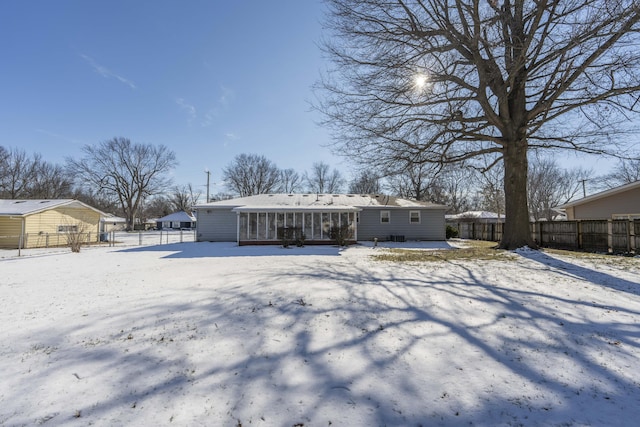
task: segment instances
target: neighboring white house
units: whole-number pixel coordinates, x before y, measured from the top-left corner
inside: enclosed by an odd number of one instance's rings
[[[196,227],[196,220],[195,216],[191,215],[184,211],[178,211],[156,220],[157,227],[159,230],[176,229],[192,229]]]
[[[484,211],[467,211],[458,214],[454,214],[446,215],[446,220],[453,222],[469,221],[484,222],[488,223],[493,222],[505,222],[505,216],[494,212]]]
[[[382,195],[326,194],[263,194],[253,196],[213,202],[195,206],[197,218],[197,241],[234,241],[240,244],[278,244],[286,233],[293,236],[303,236],[307,244],[332,243],[331,228],[342,228],[348,233],[350,242],[368,240],[445,240],[445,216],[446,206]]]

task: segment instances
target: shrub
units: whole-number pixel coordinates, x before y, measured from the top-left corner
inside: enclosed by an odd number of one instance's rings
[[[454,238],[458,237],[459,233],[458,229],[452,226],[448,225],[446,227],[446,237],[447,239]]]
[[[348,244],[348,240],[352,238],[351,234],[351,230],[349,225],[343,225],[339,227],[331,227],[329,231],[331,239],[335,241],[337,245],[341,246],[345,246]]]
[[[85,243],[85,239],[87,239],[87,235],[82,224],[78,224],[70,226],[65,226],[63,231],[66,235],[67,239],[67,243],[73,253],[79,253],[81,249],[82,244]]]

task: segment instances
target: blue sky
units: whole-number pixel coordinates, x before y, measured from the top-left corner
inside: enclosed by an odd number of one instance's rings
[[[0,2],[0,145],[41,154],[48,161],[62,164],[67,156],[77,157],[82,146],[121,136],[140,143],[164,144],[176,152],[180,164],[173,172],[174,184],[190,183],[204,191],[206,180],[205,168],[211,171],[211,193],[222,191],[221,170],[240,153],[262,154],[282,168],[292,168],[301,173],[310,169],[314,162],[323,161],[342,171],[346,178],[351,178],[345,159],[332,155],[327,145],[331,141],[328,131],[317,125],[319,114],[310,111],[311,87],[326,65],[317,46],[322,33],[323,6],[321,0],[202,0],[198,1],[136,0],[91,1],[87,0],[4,0]],[[559,158],[562,167],[595,167],[597,173],[603,173],[613,165],[613,160],[568,156]]]
[[[282,168],[293,168],[302,173],[318,160],[344,171],[343,159],[332,156],[326,145],[330,140],[328,132],[316,124],[320,116],[310,111],[311,88],[323,68],[322,56],[317,44],[321,37],[322,4],[320,0],[157,1],[5,0],[0,3],[0,100],[0,145],[39,153],[50,162],[63,163],[66,156],[78,156],[81,146],[120,136],[142,143],[163,144],[176,152],[180,164],[174,171],[174,183],[202,186],[206,183],[205,168],[212,171],[212,182],[219,183],[222,169],[241,153],[263,154]],[[212,193],[223,190],[214,186]]]

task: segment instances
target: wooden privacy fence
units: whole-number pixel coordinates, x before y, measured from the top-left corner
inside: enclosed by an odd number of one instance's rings
[[[534,222],[530,224],[533,239],[542,247],[597,252],[628,253],[637,253],[640,246],[640,220],[586,220]],[[459,230],[459,237],[463,238],[494,241],[499,241],[502,237],[503,223],[458,222],[460,223],[448,223]]]

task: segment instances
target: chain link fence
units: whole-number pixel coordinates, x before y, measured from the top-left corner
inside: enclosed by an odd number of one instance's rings
[[[97,246],[106,247],[127,247],[161,245],[196,242],[196,230],[161,230],[128,232],[124,231],[114,231],[102,233],[79,233],[78,239],[83,242],[82,247],[93,247]],[[6,258],[18,256],[53,253],[57,253],[70,251],[68,233],[39,233],[35,234],[25,233],[22,239],[17,235],[6,236],[0,235],[0,258]],[[6,249],[1,249],[2,245]]]

